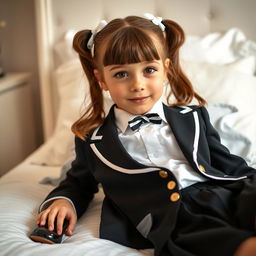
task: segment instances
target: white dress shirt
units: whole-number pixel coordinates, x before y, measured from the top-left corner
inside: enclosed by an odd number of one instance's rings
[[[174,174],[179,184],[180,190],[197,182],[201,182],[206,181],[206,178],[202,177],[192,169],[180,148],[165,117],[161,100],[159,100],[148,113],[157,113],[162,119],[162,124],[143,123],[138,130],[134,131],[128,126],[128,121],[132,120],[135,116],[123,110],[115,107],[116,126],[117,124],[119,138],[123,146],[133,159],[142,164],[152,166],[158,166],[167,168]]]

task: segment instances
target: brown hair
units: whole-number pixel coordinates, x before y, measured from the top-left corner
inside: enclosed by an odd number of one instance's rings
[[[168,104],[173,106],[188,105],[195,97],[198,101],[199,105],[205,105],[205,100],[198,95],[194,90],[192,84],[183,72],[180,66],[179,59],[179,49],[185,40],[185,36],[181,27],[175,22],[171,20],[163,20],[162,22],[165,26],[165,35],[160,28],[149,20],[135,16],[129,16],[123,19],[114,19],[103,28],[94,38],[94,57],[87,47],[87,43],[91,35],[91,30],[84,30],[77,33],[74,38],[73,43],[74,49],[78,52],[81,63],[89,82],[91,102],[84,114],[72,125],[72,130],[78,137],[85,138],[94,129],[104,122],[105,115],[103,105],[103,97],[102,90],[93,72],[94,69],[100,69],[100,67],[115,64],[128,64],[170,58],[170,63],[169,68],[167,73],[167,77],[169,81],[170,91],[167,97]],[[153,38],[157,38],[163,46],[162,52],[163,56],[160,56],[153,42]],[[173,95],[177,102],[170,104],[170,97]],[[105,47],[103,56],[98,54],[101,47]]]

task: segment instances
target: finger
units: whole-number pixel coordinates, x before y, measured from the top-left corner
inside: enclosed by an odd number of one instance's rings
[[[68,225],[66,233],[68,236],[72,236],[73,235],[73,231],[75,228],[77,220],[76,216],[71,216],[73,217],[70,217],[69,221],[69,225]]]
[[[41,215],[43,214],[39,213],[37,217],[37,221],[36,219],[37,225],[39,225],[41,221]]]
[[[59,214],[57,218],[57,224],[56,231],[57,229],[57,234],[60,235],[62,234],[64,219],[65,219],[65,215],[61,214]]]
[[[47,218],[48,218],[49,210],[47,209],[45,210],[39,214],[39,225],[41,226],[45,226]]]
[[[55,221],[57,214],[57,210],[53,209],[52,209],[48,215],[48,229],[51,231],[53,231],[55,226]]]

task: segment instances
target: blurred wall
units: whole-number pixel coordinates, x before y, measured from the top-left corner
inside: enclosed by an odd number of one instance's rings
[[[6,22],[6,27],[0,30],[0,44],[2,45],[1,60],[1,65],[4,69],[5,72],[30,72],[32,75],[32,90],[34,111],[35,115],[34,116],[36,129],[37,145],[41,144],[43,140],[42,131],[41,115],[40,98],[40,94],[38,72],[37,47],[36,36],[36,30],[34,4],[34,0],[0,0],[0,19],[4,19]]]

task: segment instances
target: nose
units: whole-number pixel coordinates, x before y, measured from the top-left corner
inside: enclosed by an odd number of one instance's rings
[[[138,75],[136,75],[136,77],[135,75],[131,81],[131,83],[130,90],[133,91],[143,91],[145,88],[145,83],[144,78]]]

